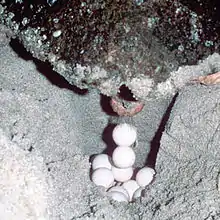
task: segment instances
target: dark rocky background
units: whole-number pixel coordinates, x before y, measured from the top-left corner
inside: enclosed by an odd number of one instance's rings
[[[139,79],[148,79],[153,80],[144,85],[150,89],[143,96],[136,94],[136,99],[145,99],[148,95],[152,96],[155,87],[160,83],[168,79],[171,71],[177,70],[180,65],[191,65],[213,53],[219,51],[220,42],[219,38],[220,28],[220,21],[219,14],[220,6],[218,0],[204,1],[169,0],[150,0],[146,1],[120,0],[91,1],[67,0],[48,1],[44,0],[30,1],[22,1],[0,0],[0,22],[11,28],[14,35],[34,57],[47,62],[68,81],[82,89],[94,87],[104,94],[114,97],[122,84],[127,86],[132,90],[138,90],[139,84],[135,82]],[[129,85],[133,79],[135,83]]]

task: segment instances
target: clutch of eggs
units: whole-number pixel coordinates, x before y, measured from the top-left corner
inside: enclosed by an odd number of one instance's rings
[[[135,162],[135,154],[133,150],[130,146],[136,141],[137,135],[136,128],[130,125],[124,123],[117,125],[113,131],[112,135],[115,143],[119,146],[114,149],[111,159],[107,154],[99,154],[94,157],[91,164],[92,172],[91,179],[96,185],[104,187],[107,192],[106,195],[110,198],[116,201],[121,202],[128,202],[133,201],[140,197],[141,197],[144,188],[151,183],[154,177],[155,173],[154,169],[149,167],[145,167],[139,170],[136,175],[135,180],[133,177],[133,166]]]
[[[119,168],[115,166],[110,160],[109,156],[105,154],[100,154],[95,157],[92,163],[92,169],[95,168],[92,172],[91,179],[96,185],[101,186],[105,188],[107,192],[107,196],[112,199],[119,202],[129,202],[134,201],[141,196],[143,191],[146,186],[150,184],[154,177],[155,173],[154,169],[148,167],[144,167],[137,172],[135,179],[132,179],[133,173],[133,167],[123,168]],[[94,166],[93,164],[94,161]]]

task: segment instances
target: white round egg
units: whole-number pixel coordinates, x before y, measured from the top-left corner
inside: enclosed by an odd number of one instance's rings
[[[134,193],[132,198],[132,202],[133,201],[141,197],[142,196],[143,188],[139,187]]]
[[[112,186],[114,182],[114,179],[113,174],[111,170],[106,168],[99,168],[95,170],[94,170],[91,177],[92,181],[98,186],[102,186],[106,188],[108,188]]]
[[[115,180],[119,182],[124,182],[128,180],[132,177],[133,173],[133,169],[132,167],[124,168],[118,168],[114,166],[112,166],[112,172]]]
[[[124,123],[117,125],[114,129],[112,135],[114,142],[119,146],[130,146],[136,141],[137,137],[137,132],[135,127],[126,123]]]
[[[145,167],[141,169],[137,172],[136,176],[136,180],[139,186],[144,187],[148,185],[152,182],[153,179],[155,174],[155,170],[149,167]]]
[[[127,168],[133,166],[133,165],[135,162],[135,154],[132,148],[130,147],[117,147],[113,152],[112,156],[112,160],[115,166],[119,168]]]
[[[112,165],[111,165],[109,156],[106,154],[100,154],[96,155],[92,161],[92,169],[94,170],[100,168],[106,168],[111,169]]]
[[[121,186],[114,186],[112,187],[107,191],[110,192],[114,191],[122,193],[127,197],[127,200],[129,200],[129,195],[125,188]]]
[[[139,188],[139,186],[135,180],[129,180],[125,182],[122,184],[123,189],[124,188],[125,188],[129,195],[129,201],[132,201],[133,195],[135,191]]]
[[[107,196],[116,201],[121,202],[128,202],[129,201],[125,194],[117,191],[110,191],[112,192],[108,192],[107,195]]]

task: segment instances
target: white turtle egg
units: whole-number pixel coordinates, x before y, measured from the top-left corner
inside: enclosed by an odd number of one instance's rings
[[[96,155],[92,161],[92,169],[94,170],[100,168],[106,168],[111,169],[112,166],[110,162],[109,156],[106,154],[100,154]]]
[[[136,141],[137,137],[137,132],[135,127],[126,123],[124,123],[117,125],[114,129],[112,135],[114,142],[119,146],[130,146]]]
[[[124,168],[118,168],[114,166],[112,166],[112,172],[115,180],[119,182],[124,182],[128,180],[132,177],[133,173],[133,169],[132,167]]]
[[[122,187],[124,187],[128,193],[129,195],[129,201],[132,201],[133,195],[135,191],[139,188],[139,186],[135,180],[129,180],[125,182],[122,184]]]
[[[152,182],[153,179],[155,174],[155,170],[149,167],[145,167],[141,169],[137,172],[136,176],[136,180],[139,186],[144,187],[148,185]]]
[[[134,193],[132,199],[133,201],[141,197],[143,190],[143,188],[139,187]]]
[[[121,192],[115,191],[110,191],[112,192],[108,192],[107,195],[107,196],[116,201],[121,202],[128,202],[129,201],[125,194]]]
[[[112,156],[112,160],[115,166],[119,168],[127,168],[132,166],[135,162],[135,154],[132,148],[130,147],[117,147],[113,152]]]
[[[99,168],[95,170],[94,170],[91,177],[92,181],[98,186],[102,186],[106,188],[108,188],[113,185],[114,181],[114,179],[113,174],[111,170],[106,168]]]
[[[128,193],[124,187],[120,186],[114,186],[112,187],[107,191],[110,192],[114,191],[122,193],[127,197],[127,200],[129,200],[129,196]]]

